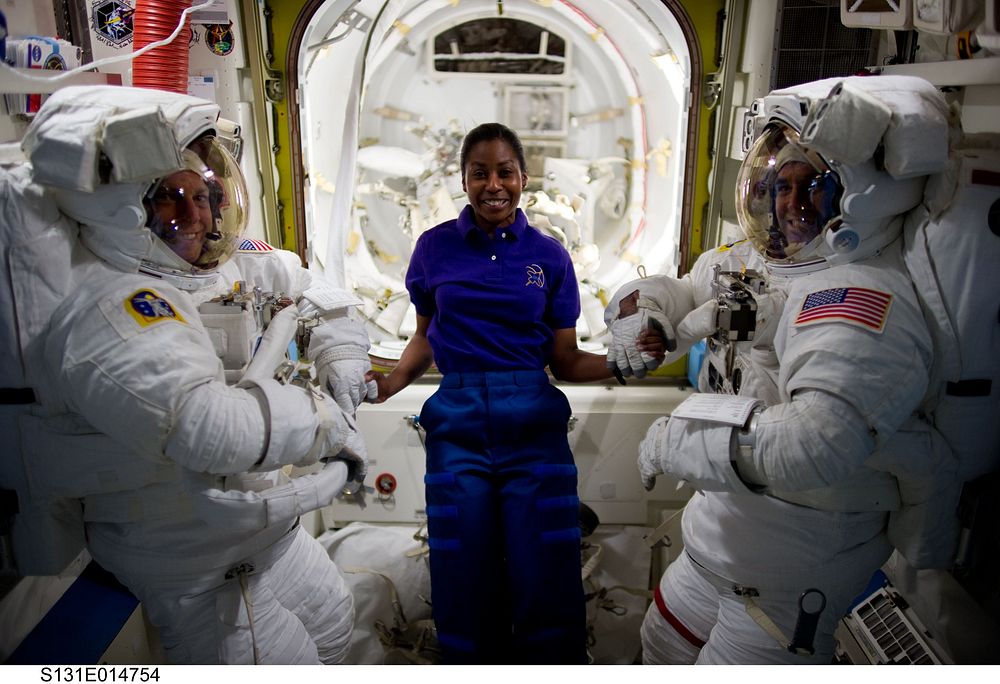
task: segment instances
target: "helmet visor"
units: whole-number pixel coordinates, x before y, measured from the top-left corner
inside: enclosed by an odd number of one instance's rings
[[[247,222],[247,192],[242,172],[230,153],[213,138],[201,138],[182,153],[184,168],[160,179],[151,189],[146,198],[147,227],[182,260],[199,269],[214,269],[226,260],[236,250]]]
[[[839,201],[843,191],[838,177],[817,154],[799,145],[797,131],[784,124],[776,123],[768,126],[749,151],[740,168],[737,179],[737,213],[744,232],[768,261],[788,263],[801,260],[813,252],[823,232],[840,214]]]

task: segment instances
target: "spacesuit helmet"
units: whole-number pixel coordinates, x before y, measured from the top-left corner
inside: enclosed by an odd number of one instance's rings
[[[117,86],[67,86],[50,95],[26,131],[21,146],[31,163],[32,181],[46,188],[59,210],[79,223],[79,239],[91,252],[117,270],[130,273],[140,271],[166,280],[180,289],[195,290],[214,284],[220,278],[217,269],[236,246],[236,238],[245,227],[247,196],[243,176],[235,160],[211,134],[219,125],[220,106],[207,100],[173,92]],[[170,248],[196,239],[160,226],[151,214],[152,189],[168,177],[183,170],[199,175],[213,193],[214,215],[205,247],[190,262]],[[166,205],[161,205],[161,220],[165,219]],[[169,198],[161,192],[160,201]]]
[[[146,212],[146,226],[154,236],[153,248],[142,264],[144,269],[175,276],[196,275],[216,269],[229,258],[238,246],[247,224],[247,191],[244,177],[236,161],[225,147],[209,132],[195,139],[181,154],[182,168],[158,179],[151,184],[143,199],[143,205]]]
[[[839,177],[821,156],[801,145],[798,133],[791,127],[780,122],[770,124],[756,141],[748,154],[739,174],[737,212],[745,233],[762,255],[771,262],[793,263],[812,259],[827,229],[841,219],[840,202],[843,190]]]
[[[864,259],[877,254],[900,235],[905,214],[921,201],[927,177],[943,168],[948,156],[949,126],[948,107],[939,91],[921,78],[897,76],[862,76],[817,81],[777,90],[754,102],[744,121],[744,159],[737,174],[736,209],[741,228],[765,260],[770,272],[791,276]]]

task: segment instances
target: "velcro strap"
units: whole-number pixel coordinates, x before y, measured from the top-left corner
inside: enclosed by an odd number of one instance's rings
[[[345,345],[338,345],[324,350],[315,360],[315,364],[317,368],[321,368],[330,363],[343,360],[361,360],[368,361],[369,357],[366,349],[354,344],[349,344]]]
[[[750,593],[741,593],[739,595],[745,606],[746,611],[751,618],[783,648],[787,648],[790,642],[781,630],[761,608],[756,603]]]

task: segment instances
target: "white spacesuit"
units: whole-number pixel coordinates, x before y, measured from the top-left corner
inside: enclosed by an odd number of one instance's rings
[[[325,505],[365,472],[366,455],[352,415],[366,391],[367,335],[348,314],[353,297],[313,279],[294,255],[241,236],[246,223],[245,188],[238,165],[211,135],[219,109],[204,100],[157,91],[110,87],[61,89],[47,101],[23,140],[35,181],[51,193],[62,212],[80,223],[69,286],[51,321],[24,353],[41,410],[24,424],[26,470],[35,496],[82,499],[88,550],[142,601],[172,663],[337,663],[346,655],[353,623],[353,600],[334,563],[298,522],[298,514]],[[328,394],[284,359],[292,338],[314,363]]]
[[[926,82],[906,76],[821,81],[775,92],[757,103],[753,112],[758,134],[737,177],[740,224],[766,264],[772,300],[782,291],[787,298],[773,332],[773,355],[765,335],[736,345],[734,367],[750,373],[739,387],[715,385],[761,401],[737,428],[701,415],[657,419],[640,445],[639,470],[647,486],[661,472],[686,481],[696,489],[682,516],[684,553],[663,575],[642,628],[644,663],[830,663],[835,625],[894,547],[925,565],[948,562],[958,490],[950,455],[933,429],[914,414],[927,387],[932,354],[931,340],[903,260],[901,234],[904,213],[919,202],[927,174],[941,168],[947,158],[947,108],[940,94]],[[694,299],[677,308],[680,297],[646,293],[647,305],[660,310],[677,330],[678,353],[721,319],[707,294],[705,256],[687,278]],[[818,127],[816,114],[831,107],[850,110]],[[610,312],[635,283],[624,286],[608,308]],[[874,161],[876,145],[884,151],[881,164]]]

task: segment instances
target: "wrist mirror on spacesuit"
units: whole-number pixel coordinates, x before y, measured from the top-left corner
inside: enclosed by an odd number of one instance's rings
[[[183,168],[158,180],[144,197],[144,204],[147,214],[147,226],[158,239],[170,249],[162,255],[171,262],[159,265],[184,271],[214,269],[228,259],[238,246],[247,222],[247,194],[245,180],[235,158],[212,136],[202,136],[182,152]]]
[[[836,174],[818,154],[800,145],[798,133],[788,125],[776,122],[769,125],[749,150],[737,176],[737,211],[741,227],[760,253],[769,261],[775,263],[794,263],[810,256],[821,242],[823,233],[838,221],[841,213],[840,204],[843,188]]]

